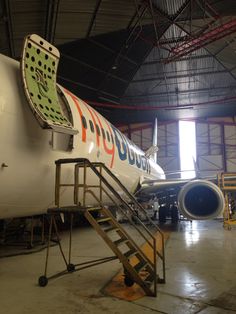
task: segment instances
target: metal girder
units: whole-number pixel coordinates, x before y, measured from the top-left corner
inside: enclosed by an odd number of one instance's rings
[[[97,13],[100,7],[102,0],[97,0],[96,5],[94,10],[93,15],[90,22],[86,36],[87,37],[89,37],[93,27],[95,19],[96,19]]]
[[[172,55],[165,60],[165,64],[177,60],[183,56],[185,56],[192,52],[201,48],[211,43],[227,36],[231,34],[236,32],[236,20],[235,20],[228,22],[200,35],[201,36],[191,38],[176,46],[170,51]]]
[[[135,32],[143,17],[147,9],[147,6],[142,4],[143,5],[138,6],[136,12],[137,20],[134,26],[130,29],[130,23],[126,30],[130,30],[130,32],[127,38],[124,42],[117,54],[114,56],[114,60],[113,64],[115,65],[111,69],[107,71],[107,74],[103,80],[98,88],[98,95],[100,91],[100,93],[104,93],[103,88],[107,78],[111,71],[115,70],[119,62],[120,58],[122,59],[124,53],[123,52],[127,53],[128,51],[132,46],[135,42],[138,36],[137,36],[136,32]],[[127,87],[129,83],[130,82],[127,82]],[[134,17],[132,17],[132,20],[134,20]]]
[[[161,57],[159,41],[157,29],[156,21],[153,10],[152,0],[150,0],[150,4],[151,14],[152,16],[154,29],[157,43],[160,56]],[[165,84],[166,86],[166,90],[168,98],[168,104],[169,102],[169,92],[168,88],[166,72],[164,66],[163,62],[162,64],[162,68],[164,76]]]
[[[60,0],[48,0],[47,3],[46,17],[45,28],[45,34],[44,36],[47,41],[51,43],[54,43],[55,34],[57,21],[57,18],[59,10],[59,6]]]
[[[205,54],[205,55],[186,57],[187,58],[182,58],[179,60],[177,61],[180,62],[187,61],[191,59],[191,60],[200,59],[209,58],[213,58],[213,56],[209,54]],[[153,65],[164,62],[165,59],[163,58],[161,59],[160,59],[152,61],[145,62],[141,65],[143,66],[146,66]]]
[[[191,77],[201,75],[218,74],[225,73],[229,72],[226,70],[220,70],[216,71],[210,71],[195,73],[191,73],[180,75],[167,76],[166,75],[166,79],[173,79],[180,78]],[[134,80],[131,82],[130,83],[146,82],[148,82],[160,80],[164,80],[165,78],[165,77],[154,77],[152,78],[140,79]]]
[[[219,63],[232,77],[233,78],[236,80],[236,78],[231,71],[232,70],[230,70],[218,59],[216,55],[212,53],[209,49],[208,50],[206,46],[204,49],[209,53],[209,55],[219,62]],[[155,6],[155,11],[160,14],[160,15],[164,17],[171,22],[172,21],[168,15],[167,15],[161,11],[157,8]],[[191,33],[182,26],[175,22],[174,24],[178,27],[189,36],[192,36]],[[182,60],[178,60],[178,62],[180,61]],[[191,59],[193,58],[192,56]]]
[[[150,43],[150,49],[148,49],[147,53],[143,56],[142,61],[138,64],[137,65],[133,75],[133,78],[137,72],[141,67],[144,61],[150,53],[154,46],[154,43]],[[170,21],[161,32],[161,34],[159,34],[158,39],[159,40],[163,34],[167,31],[171,24]],[[168,19],[169,22],[169,17],[167,17],[166,16],[164,12],[160,14],[163,16],[161,17],[165,17]],[[129,85],[128,83],[124,92],[124,95]],[[148,0],[145,1],[148,2]],[[131,80],[130,84],[132,82]],[[154,8],[154,5],[153,6]]]
[[[14,58],[15,58],[15,49],[13,37],[12,21],[11,10],[11,1],[9,0],[4,0],[3,3],[3,9],[5,17],[5,21],[7,25],[7,36],[9,40],[8,40],[10,51],[11,57]]]
[[[218,91],[221,90],[228,90],[235,89],[236,91],[236,85],[232,86],[218,87],[207,88],[203,88],[187,90],[178,90],[178,94],[185,94],[194,93],[208,92],[216,90]],[[153,93],[143,94],[131,96],[126,96],[123,98],[128,99],[138,99],[143,97],[152,96],[159,96],[166,95],[166,93],[164,92],[161,92],[157,93]],[[177,94],[176,91],[170,91],[169,94],[174,95],[176,95]]]
[[[211,55],[209,56],[212,56],[225,70],[226,68],[226,70],[232,77],[233,78],[236,80],[236,78],[231,71],[231,70],[226,67],[217,57],[218,56],[214,54],[206,47],[203,48]],[[181,25],[177,24],[178,27],[184,31],[187,35],[192,36],[188,31],[184,29]],[[180,61],[179,59],[178,62]]]

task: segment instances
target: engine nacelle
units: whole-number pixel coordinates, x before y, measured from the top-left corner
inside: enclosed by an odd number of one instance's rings
[[[221,190],[213,183],[209,181],[203,180],[193,180],[184,185],[180,191],[178,197],[179,209],[182,214],[189,219],[194,220],[201,220],[212,219],[220,215],[224,208],[225,203],[223,194]]]

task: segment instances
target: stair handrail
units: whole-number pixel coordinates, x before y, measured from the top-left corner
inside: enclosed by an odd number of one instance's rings
[[[87,164],[90,168],[97,176],[108,188],[125,206],[132,214],[136,214],[131,208],[130,206],[120,195],[110,184],[104,177],[97,169],[98,166],[102,167],[119,186],[132,201],[137,206],[141,209],[142,212],[146,214],[145,208],[143,208],[126,188],[114,174],[108,169],[104,163],[98,162],[91,162],[86,158],[66,158],[64,159],[59,159],[55,161],[56,167],[57,165],[56,172],[56,177],[55,196],[56,200],[55,201],[59,206],[59,199],[60,195],[59,190],[60,186],[63,186],[63,184],[59,184],[60,182],[60,171],[58,167],[62,164],[75,163],[79,166],[84,166]],[[146,216],[149,221],[157,230],[157,231],[161,236],[162,250],[162,254],[156,249],[156,245],[154,246],[155,250],[155,254],[157,254],[161,258],[163,266],[163,279],[165,283],[165,257],[164,240],[164,236],[162,232],[158,226],[152,222],[150,218],[146,215]],[[156,239],[153,235],[142,222],[137,215],[136,216],[140,224],[153,240],[154,244],[156,243]],[[146,238],[140,230],[136,228],[146,241]],[[69,183],[64,186],[71,186]],[[74,189],[77,187],[74,183]],[[78,182],[78,178],[74,180]],[[154,255],[154,262],[156,259]]]
[[[148,243],[153,249],[153,251],[156,246],[156,240],[154,237],[154,245],[151,244],[148,238],[146,238],[144,234],[137,228],[129,218],[127,215],[127,217],[130,222],[135,228],[142,236]],[[99,202],[102,208],[102,202],[100,202],[98,198],[94,195],[92,191],[89,190],[86,192],[92,194],[95,199]],[[138,246],[132,238],[130,240],[135,248],[138,248]],[[153,267],[155,264],[155,260],[153,263],[147,256],[146,258]],[[124,229],[123,228],[123,233],[127,236],[128,234],[126,230]],[[115,218],[109,210],[111,216],[113,217],[117,224],[117,222]],[[141,255],[145,255],[144,254],[141,250]],[[107,211],[107,209],[102,209],[105,210]]]

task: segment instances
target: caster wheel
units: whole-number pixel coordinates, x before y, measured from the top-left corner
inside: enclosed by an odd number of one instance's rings
[[[39,286],[44,287],[48,284],[48,280],[46,276],[40,276],[38,280],[38,282]]]
[[[161,284],[165,284],[165,279],[159,278],[158,277],[157,282]]]
[[[67,267],[67,271],[70,272],[76,271],[75,270],[75,265],[73,264],[68,264]]]
[[[124,284],[128,287],[130,287],[134,285],[134,282],[129,276],[125,275],[124,280]]]

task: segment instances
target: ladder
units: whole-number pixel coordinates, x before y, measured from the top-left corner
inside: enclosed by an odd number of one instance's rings
[[[71,158],[67,159],[60,159],[55,162],[56,166],[55,199],[55,203],[57,208],[61,207],[63,196],[62,189],[72,187],[74,197],[73,204],[68,207],[75,206],[84,208],[84,215],[92,226],[122,263],[124,268],[124,281],[127,286],[131,286],[134,283],[138,284],[148,296],[157,296],[157,283],[165,283],[165,265],[164,236],[158,226],[150,219],[145,210],[136,200],[133,196],[112,172],[103,163],[95,162],[91,162],[87,159],[83,158]],[[144,253],[133,239],[131,235],[118,222],[106,205],[109,199],[109,205],[114,207],[119,208],[139,235],[139,238],[147,242],[152,252],[151,257]],[[74,169],[74,180],[72,183],[62,182],[62,177],[63,166],[73,165]],[[162,260],[162,277],[157,274],[157,256]],[[161,236],[161,251],[157,250],[156,239],[156,235]],[[143,214],[148,222],[149,228],[140,220],[138,212]],[[96,206],[91,206],[92,201]],[[64,208],[67,207],[63,204]]]
[[[217,177],[218,181],[218,185],[219,187],[222,191],[224,195],[225,201],[225,207],[223,215],[223,226],[229,230],[231,230],[231,226],[236,226],[236,213],[235,209],[236,191],[236,173],[219,173]]]

